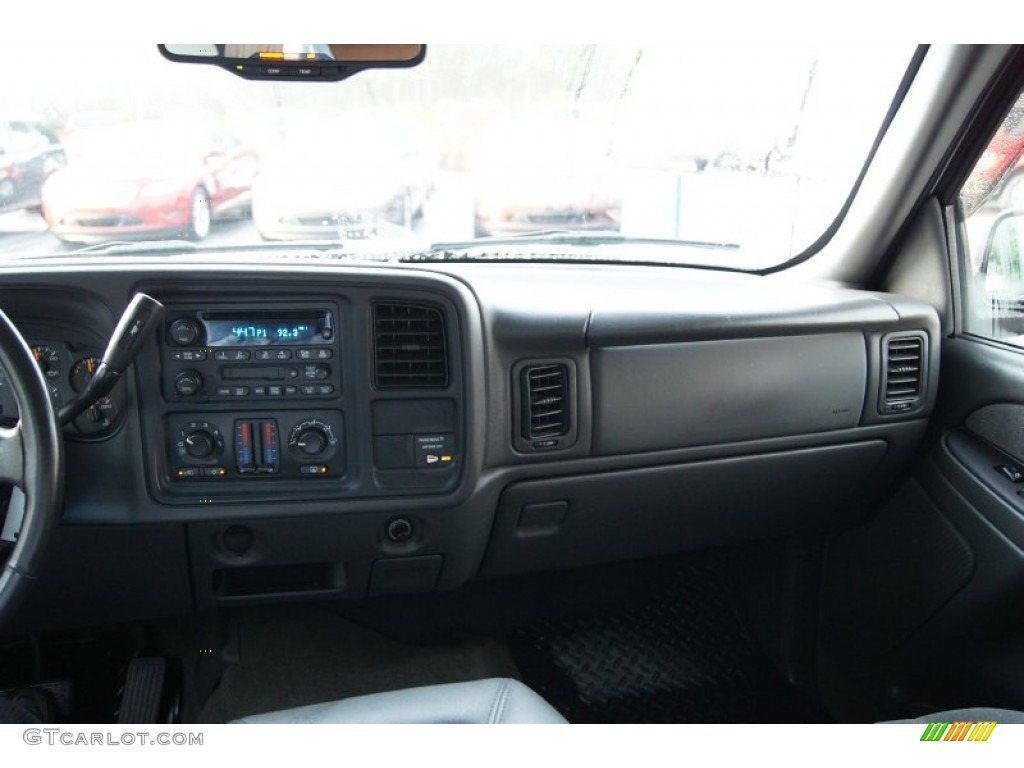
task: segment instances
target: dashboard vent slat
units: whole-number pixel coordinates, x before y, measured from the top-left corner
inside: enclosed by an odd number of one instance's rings
[[[918,335],[911,336],[896,336],[888,338],[884,347],[884,380],[882,390],[882,412],[893,413],[911,410],[923,395],[923,376],[926,349],[924,338]]]
[[[566,435],[570,431],[569,414],[569,373],[566,365],[562,364],[529,367],[522,370],[522,387],[525,417],[522,426],[523,437],[528,440],[542,440]]]
[[[379,389],[447,388],[449,380],[444,320],[440,309],[423,305],[391,303],[374,303],[373,310],[375,358],[375,385]]]

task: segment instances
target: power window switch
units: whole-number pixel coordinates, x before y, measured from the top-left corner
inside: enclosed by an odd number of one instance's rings
[[[1011,482],[1018,483],[1024,482],[1024,470],[1018,465],[1007,463],[997,467],[1001,474]]]

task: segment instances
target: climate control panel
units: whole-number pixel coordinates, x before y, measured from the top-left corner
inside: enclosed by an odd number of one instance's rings
[[[166,434],[170,436],[167,452],[170,480],[175,483],[236,481],[269,478],[311,479],[343,477],[346,473],[343,413],[339,411],[297,411],[262,410],[209,414],[172,414],[167,417]]]

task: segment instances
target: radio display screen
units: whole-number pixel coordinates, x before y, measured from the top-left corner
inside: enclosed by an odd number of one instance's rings
[[[203,318],[208,346],[218,347],[321,344],[328,343],[322,331],[325,326],[325,314],[314,315],[308,313],[301,315],[283,314],[252,316],[236,316],[208,315]]]

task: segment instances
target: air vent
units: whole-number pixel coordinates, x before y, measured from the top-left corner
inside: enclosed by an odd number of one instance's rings
[[[569,374],[567,366],[563,364],[555,364],[527,367],[522,370],[523,424],[523,437],[530,441],[541,441],[552,440],[567,434],[570,429]]]
[[[444,388],[448,386],[448,371],[444,321],[440,310],[432,307],[410,304],[376,303],[373,308],[375,349],[375,382],[378,389],[405,389]]]
[[[909,411],[915,408],[922,397],[925,365],[925,338],[919,335],[891,336],[886,339],[884,349],[885,378],[883,383],[881,409],[883,413],[897,413]]]

